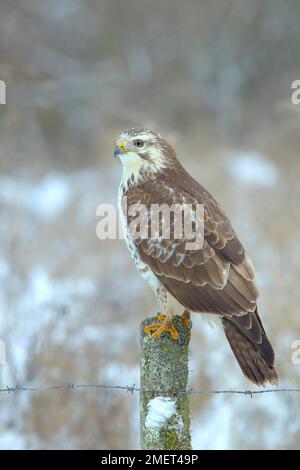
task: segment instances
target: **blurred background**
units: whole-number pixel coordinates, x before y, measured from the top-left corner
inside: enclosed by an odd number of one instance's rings
[[[187,169],[220,200],[256,265],[261,293],[260,312],[276,353],[281,386],[300,387],[300,365],[292,364],[292,342],[300,338],[299,307],[300,172],[299,155],[300,106],[291,104],[291,83],[300,78],[300,3],[296,0],[185,0],[131,0],[0,0],[0,77],[7,85],[6,105],[0,105],[0,338],[7,346],[7,364],[0,366],[0,386],[13,385],[41,386],[71,382],[128,385],[139,384],[139,322],[157,311],[153,293],[137,273],[122,240],[98,240],[96,236],[96,207],[102,202],[116,203],[121,167],[113,158],[114,139],[124,128],[135,126],[156,129],[176,147],[179,157]],[[87,449],[139,448],[138,394],[100,390],[77,390],[49,392],[0,394],[0,449]],[[194,449],[300,448],[299,396],[290,394],[266,394],[259,396],[192,396]],[[194,389],[255,389],[243,377],[224,337],[194,314],[191,348],[190,379]]]

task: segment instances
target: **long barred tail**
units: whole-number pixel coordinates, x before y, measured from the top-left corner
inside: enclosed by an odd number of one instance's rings
[[[245,376],[258,386],[268,383],[274,384],[278,384],[278,377],[274,365],[275,356],[271,345],[267,337],[256,308],[256,311],[240,317],[235,316],[231,317],[223,317],[222,320],[225,334],[233,352]]]

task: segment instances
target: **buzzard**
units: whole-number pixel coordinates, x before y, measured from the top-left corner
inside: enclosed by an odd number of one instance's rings
[[[255,279],[255,270],[251,261],[225,213],[212,195],[185,170],[176,157],[175,149],[157,133],[150,130],[133,128],[125,131],[117,138],[114,154],[120,158],[123,168],[123,174],[119,190],[119,212],[126,242],[137,268],[141,274],[150,284],[162,309],[154,324],[147,327],[145,331],[155,338],[164,332],[168,332],[174,340],[179,336],[172,323],[172,315],[182,315],[183,320],[188,327],[190,313],[195,312],[207,315],[216,320],[222,327],[233,352],[245,376],[257,385],[277,384],[277,375],[274,365],[274,353],[257,310],[258,291]],[[191,208],[191,219],[195,222],[195,206],[201,204],[203,209],[203,240],[200,247],[188,249],[184,233],[181,239],[175,238],[173,227],[176,218],[170,219],[171,230],[168,237],[162,237],[161,232],[155,237],[142,236],[137,230],[134,237],[130,228],[134,218],[129,209],[134,206],[142,206],[148,209],[142,223],[149,222],[154,213],[151,208],[162,204],[170,206],[177,205]]]

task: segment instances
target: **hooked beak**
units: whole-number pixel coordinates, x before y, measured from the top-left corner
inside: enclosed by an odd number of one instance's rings
[[[117,157],[120,153],[121,155],[121,148],[117,145],[114,149],[114,157]]]
[[[115,146],[114,153],[114,157],[116,157],[121,154],[123,153],[125,145],[124,142],[117,142],[117,145]]]

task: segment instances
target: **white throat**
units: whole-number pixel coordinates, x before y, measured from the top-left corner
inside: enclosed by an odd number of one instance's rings
[[[122,163],[123,169],[123,180],[127,181],[129,177],[132,178],[136,181],[138,181],[142,170],[148,170],[152,173],[158,172],[165,168],[166,163],[164,161],[160,152],[159,151],[153,152],[153,149],[150,155],[151,161],[143,158],[135,152],[128,152],[124,154],[120,154],[119,157]]]
[[[129,152],[125,154],[121,154],[119,157],[122,163],[123,171],[123,175],[122,179],[123,181],[127,181],[127,179],[132,177],[136,180],[139,178],[140,172],[147,162],[137,155],[137,154],[133,152]]]

